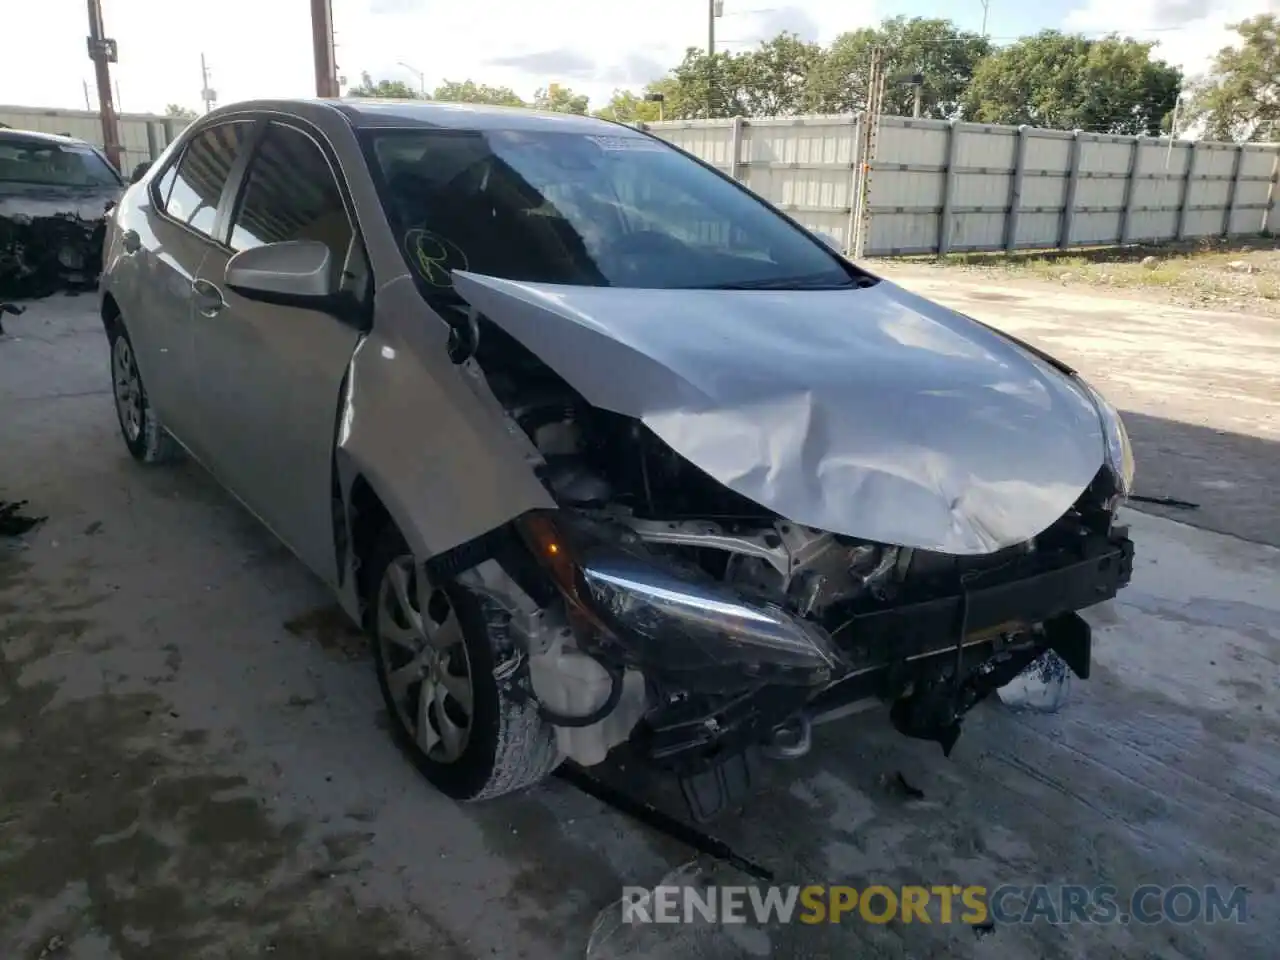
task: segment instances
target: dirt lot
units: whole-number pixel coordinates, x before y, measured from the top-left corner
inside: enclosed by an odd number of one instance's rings
[[[320,587],[194,464],[146,471],[127,458],[111,411],[105,346],[89,299],[51,299],[8,321],[0,353],[0,500],[26,498],[50,519],[21,544],[0,545],[0,958],[210,958],[582,957],[594,922],[628,883],[651,884],[691,856],[684,846],[646,830],[563,783],[480,807],[458,807],[429,790],[391,745],[363,643],[334,617]],[[1117,603],[1095,609],[1096,672],[1064,714],[1023,716],[989,703],[973,713],[952,758],[894,734],[878,711],[821,729],[809,758],[771,767],[765,789],[743,815],[717,823],[716,832],[788,883],[1114,884],[1123,895],[1142,883],[1245,886],[1250,894],[1248,923],[1001,926],[984,937],[960,923],[621,930],[592,957],[782,957],[1181,958],[1266,956],[1280,931],[1275,906],[1280,810],[1280,550],[1135,512],[1132,516],[1140,554],[1133,584]],[[1178,518],[1280,544],[1276,504],[1280,342],[1272,321],[1064,297],[1060,287],[1028,292],[947,281],[937,287],[959,307],[1056,350],[1121,402],[1137,437],[1144,488],[1202,502],[1203,508]],[[891,788],[900,772],[924,797]],[[935,281],[901,276],[924,292]]]
[[[1138,457],[1138,490],[1144,494],[1177,498],[1199,504],[1199,510],[1156,510],[1166,516],[1240,537],[1280,546],[1280,514],[1274,493],[1280,486],[1280,319],[1251,314],[1185,308],[1139,299],[1127,299],[1030,280],[1010,284],[938,268],[886,263],[876,265],[884,276],[1036,344],[1078,369],[1122,410]]]
[[[938,262],[915,260],[917,268],[934,268],[964,275],[966,282],[979,278],[993,282],[1036,285],[1050,280],[1073,292],[1227,311],[1237,311],[1280,317],[1280,239],[1259,237],[1246,240],[1205,239],[1183,245],[1139,246],[1077,250],[1062,253],[1033,251],[1008,256],[1004,254],[953,254]],[[893,260],[884,265],[892,271]]]

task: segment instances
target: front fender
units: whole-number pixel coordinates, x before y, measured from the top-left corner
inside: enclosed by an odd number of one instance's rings
[[[339,414],[335,458],[345,504],[349,504],[352,485],[360,475],[372,486],[418,559],[425,560],[478,538],[530,510],[554,508],[554,501],[533,471],[542,458],[522,431],[507,417],[474,361],[455,366],[447,355],[448,326],[429,309],[408,278],[391,283],[377,294],[373,330],[354,350]]]

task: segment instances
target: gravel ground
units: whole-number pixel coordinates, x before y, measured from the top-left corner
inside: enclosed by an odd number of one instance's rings
[[[1121,297],[1140,301],[1280,317],[1280,239],[1257,237],[1248,239],[1236,238],[1228,243],[1213,237],[1189,243],[1131,247],[999,254],[953,254],[939,262],[914,260],[915,269],[937,269],[960,275],[963,283],[984,281],[1005,284],[1035,284],[1050,281],[1071,294]],[[894,261],[879,261],[892,270]]]
[[[651,884],[691,856],[682,845],[637,826],[562,782],[480,807],[458,807],[431,791],[390,744],[364,642],[338,619],[322,589],[195,464],[144,470],[126,456],[108,396],[106,347],[88,298],[35,303],[0,342],[0,500],[24,498],[50,519],[22,542],[0,547],[0,957],[101,959],[583,957],[594,922],[627,884]],[[1002,926],[981,938],[961,923],[623,930],[600,945],[592,957],[965,957],[1034,960],[1266,956],[1280,931],[1274,910],[1280,822],[1280,551],[1138,513],[1131,516],[1140,553],[1132,587],[1089,615],[1097,628],[1095,674],[1061,715],[1019,715],[991,703],[974,712],[950,761],[932,745],[900,739],[876,711],[821,729],[810,757],[769,767],[760,796],[714,829],[786,883],[1114,884],[1123,894],[1142,882],[1243,885],[1250,891],[1248,923]],[[1201,493],[1200,523],[1276,541],[1274,492],[1274,351],[1264,326],[1233,328],[1209,315],[1153,317],[1125,306],[1044,310],[1044,302],[985,301],[977,289],[972,311],[1022,327],[1066,354],[1130,408],[1167,423],[1139,473],[1153,493]],[[1229,421],[1238,440],[1219,450],[1214,439]],[[1236,487],[1215,501],[1215,469]],[[924,795],[893,789],[899,773]]]

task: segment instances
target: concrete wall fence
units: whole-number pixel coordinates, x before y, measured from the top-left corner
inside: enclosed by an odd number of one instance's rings
[[[89,111],[0,105],[0,125],[14,129],[65,135],[87,142],[102,149],[103,143],[100,115],[95,111]],[[123,113],[119,115],[119,132],[123,147],[122,172],[127,177],[139,162],[153,161],[160,153],[187,125],[184,120],[159,115]]]
[[[882,256],[977,251],[1005,251],[1162,242],[1280,232],[1280,145],[1187,141],[882,116],[867,177],[867,218],[854,215],[863,160],[859,154],[859,116],[803,116],[782,118],[669,121],[645,124],[644,128],[721,169],[811,229],[827,235],[847,251],[855,249],[856,232],[866,223],[863,256]]]

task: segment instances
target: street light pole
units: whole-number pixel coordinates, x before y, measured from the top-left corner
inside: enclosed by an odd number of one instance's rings
[[[987,22],[989,10],[989,4],[990,0],[979,0],[982,4],[983,12],[981,31],[981,35],[984,39],[987,35]]]
[[[423,98],[426,99],[425,77],[424,73],[411,65],[402,61],[398,61],[397,64],[415,75],[419,78],[420,86],[420,92]]]

